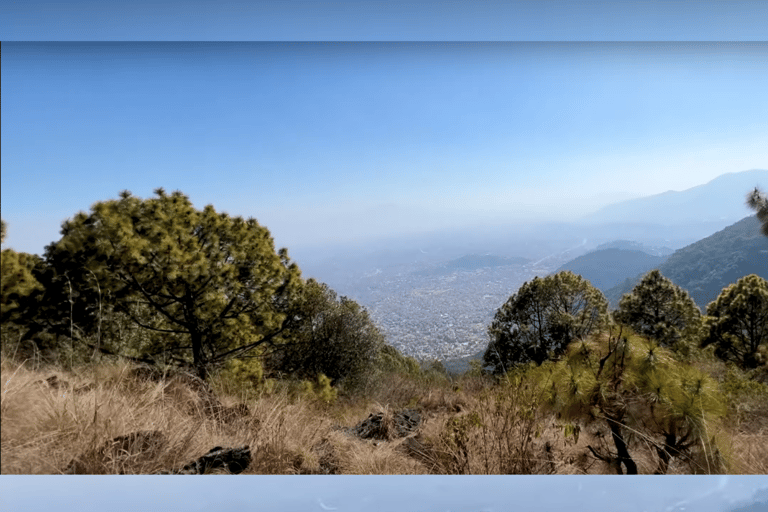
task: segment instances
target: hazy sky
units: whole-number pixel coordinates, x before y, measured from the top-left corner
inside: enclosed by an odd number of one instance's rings
[[[328,43],[10,43],[2,44],[2,216],[10,226],[6,246],[37,253],[58,237],[61,221],[99,200],[115,199],[124,188],[147,198],[157,186],[185,192],[200,209],[209,203],[232,214],[256,217],[274,235],[277,245],[291,247],[475,223],[547,217],[567,219],[619,199],[693,187],[724,173],[768,167],[768,94],[768,43]]]
[[[332,510],[339,512],[509,512],[517,510],[528,512],[679,512],[686,509],[704,512],[723,512],[728,503],[751,498],[756,490],[768,487],[765,476],[643,476],[637,477],[560,475],[556,476],[302,476],[262,476],[258,477],[214,476],[206,477],[140,476],[24,477],[4,476],[0,478],[0,509],[12,512],[49,512],[53,510],[134,512],[144,510],[199,512],[321,512]]]

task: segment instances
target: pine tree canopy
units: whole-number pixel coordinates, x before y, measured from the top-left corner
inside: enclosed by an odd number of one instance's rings
[[[20,301],[41,288],[40,284],[35,278],[32,272],[34,266],[39,260],[38,256],[16,252],[11,249],[4,249],[2,253],[0,276],[0,317],[3,323],[10,320],[15,320],[19,313]]]
[[[276,252],[269,231],[254,220],[217,213],[210,204],[201,211],[195,209],[187,196],[178,191],[170,194],[158,188],[153,198],[143,200],[126,191],[121,193],[119,199],[95,203],[90,214],[81,213],[62,224],[62,240],[46,248],[47,261],[56,274],[75,282],[75,287],[96,286],[113,300],[116,308],[128,315],[140,326],[154,331],[188,336],[193,360],[198,373],[205,377],[207,366],[275,339],[285,329],[286,305],[301,282],[299,268],[289,260],[286,249]],[[136,305],[151,309],[163,321],[150,324],[136,313]]]
[[[747,197],[747,205],[757,212],[758,221],[759,219],[762,224],[761,230],[764,236],[768,236],[768,197],[761,190],[756,187]]]
[[[701,346],[715,345],[715,354],[722,359],[735,362],[743,368],[753,368],[761,364],[766,364],[764,358],[768,348],[768,281],[756,275],[752,274],[725,288],[717,299],[708,305],[706,322],[707,332]]]
[[[484,356],[484,364],[493,366],[496,373],[506,372],[514,365],[532,362],[540,364],[550,358],[556,358],[563,354],[568,344],[577,339],[586,337],[589,333],[602,327],[607,319],[607,303],[602,293],[581,277],[569,271],[564,271],[544,278],[536,278],[526,283],[499,308],[488,330],[490,342]]]
[[[701,312],[688,294],[665,277],[656,269],[645,275],[631,293],[623,295],[618,309],[614,314],[615,320],[631,327],[639,334],[653,338],[663,345],[685,353],[691,342],[696,341],[700,333],[701,323]]]

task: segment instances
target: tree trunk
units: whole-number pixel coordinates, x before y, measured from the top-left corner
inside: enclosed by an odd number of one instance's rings
[[[191,338],[193,353],[193,363],[198,377],[205,381],[207,376],[207,362],[203,348],[203,337],[201,332],[197,331],[191,331]]]
[[[609,426],[611,430],[614,443],[617,449],[617,454],[619,462],[625,466],[627,475],[637,475],[637,467],[630,455],[627,448],[626,443],[621,432],[621,427],[619,422],[612,419],[608,419]]]
[[[674,453],[677,453],[676,447],[676,436],[673,434],[665,434],[665,442],[663,447],[657,447],[657,452],[660,459],[656,474],[666,474],[671,459]]]

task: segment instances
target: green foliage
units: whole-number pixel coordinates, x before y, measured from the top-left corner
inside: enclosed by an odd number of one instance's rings
[[[747,204],[749,207],[757,212],[757,217],[762,224],[761,230],[762,234],[768,237],[768,197],[760,190],[756,187],[747,197]]]
[[[752,372],[743,372],[731,366],[721,380],[720,385],[722,390],[726,395],[731,403],[739,403],[749,399],[757,398],[761,400],[764,404],[768,404],[768,383],[763,383],[750,378]]]
[[[432,359],[423,362],[420,366],[420,371],[419,378],[422,382],[429,383],[446,383],[451,381],[451,376],[444,364],[439,359]]]
[[[482,377],[485,373],[482,361],[474,359],[469,361],[470,368],[465,374],[472,377]]]
[[[247,359],[234,359],[227,362],[223,370],[220,372],[219,377],[234,384],[240,391],[246,395],[252,395],[261,393],[264,389],[265,383],[263,366],[257,358],[249,358]]]
[[[2,323],[18,320],[20,301],[37,291],[41,290],[42,286],[35,278],[32,271],[40,259],[36,256],[24,253],[18,253],[9,248],[2,251],[0,267],[0,316]]]
[[[765,264],[768,247],[768,239],[760,234],[760,223],[755,216],[749,216],[734,224],[701,240],[676,251],[657,269],[672,282],[687,291],[703,312],[711,301],[715,300],[724,287],[746,275],[755,274],[768,279],[768,265]],[[629,293],[643,276],[638,276],[605,292],[612,306],[616,307],[624,294]]]
[[[454,473],[459,474],[470,474],[470,444],[472,437],[473,431],[480,429],[483,425],[478,412],[474,411],[471,413],[454,417],[449,420],[440,435],[442,441],[448,449],[449,455],[452,460],[450,466]]]
[[[4,220],[0,220],[0,243],[4,243],[5,238],[7,231],[7,226]]]
[[[314,402],[318,401],[325,404],[331,404],[337,399],[338,393],[336,389],[332,387],[331,379],[321,373],[319,373],[314,383],[310,380],[290,380],[288,388],[288,395],[292,401],[304,400]]]
[[[318,399],[325,403],[331,403],[335,401],[337,397],[337,390],[332,387],[331,380],[330,378],[321,373],[318,376],[314,391]]]
[[[385,339],[369,317],[366,310],[354,301],[345,297],[339,297],[325,284],[309,279],[290,303],[288,313],[290,327],[286,336],[288,342],[275,348],[267,357],[267,366],[272,373],[280,372],[299,378],[311,378],[321,373],[330,378],[334,385],[343,382],[345,388],[354,389],[362,385],[376,367]]]
[[[708,332],[702,341],[702,346],[715,345],[715,355],[722,359],[734,362],[743,368],[754,368],[767,362],[762,357],[760,346],[768,347],[768,281],[753,274],[744,277],[724,289],[716,301],[709,304],[705,324]]]
[[[401,354],[397,349],[385,343],[379,353],[379,360],[377,364],[378,370],[383,373],[398,373],[413,376],[417,376],[420,372],[420,366],[418,362],[415,358]]]
[[[497,312],[489,328],[490,343],[483,357],[484,365],[493,365],[495,374],[505,372],[515,365],[531,362],[539,364],[551,358],[556,358],[563,354],[568,344],[577,339],[583,338],[605,325],[607,318],[607,304],[601,292],[580,276],[565,271],[543,278],[537,278],[523,284],[516,294],[510,297]]]
[[[695,303],[685,291],[666,278],[656,269],[645,275],[631,293],[622,297],[618,309],[614,314],[614,319],[633,328],[637,333],[655,339],[664,346],[673,349],[682,355],[688,355],[693,344],[698,341],[702,325],[701,313]]]
[[[62,225],[62,240],[46,248],[47,281],[58,286],[42,305],[50,310],[61,309],[62,304],[78,304],[84,311],[75,317],[84,325],[92,325],[97,296],[144,329],[170,336],[185,336],[188,344],[169,348],[188,353],[201,377],[206,375],[208,366],[242,354],[278,336],[284,328],[286,304],[301,282],[298,267],[290,262],[284,249],[276,253],[269,231],[252,219],[245,220],[216,212],[210,204],[201,211],[195,209],[188,198],[179,191],[169,195],[159,188],[154,198],[142,200],[124,191],[119,200],[95,203],[90,214],[80,213]],[[136,305],[153,313],[143,317],[135,312]],[[168,345],[157,348],[167,352]]]
[[[719,463],[712,458],[717,451],[711,439],[717,422],[726,412],[726,405],[716,383],[707,375],[676,359],[671,352],[651,341],[638,337],[623,337],[619,334],[602,341],[592,340],[571,345],[565,358],[531,370],[537,376],[549,405],[565,422],[588,424],[593,421],[604,422],[611,431],[616,451],[610,454],[605,450],[592,449],[597,457],[617,465],[623,465],[628,474],[638,470],[630,451],[635,440],[638,446],[652,446],[658,457],[656,472],[665,474],[672,458],[679,457],[696,467],[690,467],[695,473],[702,470],[690,455],[691,450],[703,449],[711,464]]]

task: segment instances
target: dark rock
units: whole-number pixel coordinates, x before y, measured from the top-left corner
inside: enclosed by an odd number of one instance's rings
[[[354,427],[347,430],[347,432],[362,439],[367,439],[388,440],[405,437],[416,430],[421,422],[421,417],[418,411],[411,409],[406,409],[395,413],[390,417],[384,413],[371,414],[363,421]]]
[[[74,458],[65,469],[64,474],[109,474],[130,472],[130,465],[145,464],[157,459],[160,452],[166,448],[168,443],[164,434],[159,431],[138,431],[129,434],[116,437],[106,442],[99,447]],[[228,448],[216,447],[197,459],[176,470],[162,471],[154,474],[176,474],[181,475],[204,474],[223,469],[232,474],[242,473],[251,463],[251,454],[248,445],[238,448]]]
[[[63,389],[67,389],[70,387],[70,383],[64,380],[60,380],[57,375],[52,375],[46,379],[37,381],[37,383],[48,387],[55,390]]]
[[[249,466],[252,459],[249,445],[237,448],[229,448],[215,447],[199,458],[187,464],[180,469],[176,470],[166,471],[155,473],[158,474],[189,475],[203,475],[219,469],[225,469],[232,474],[238,474],[243,472]]]

